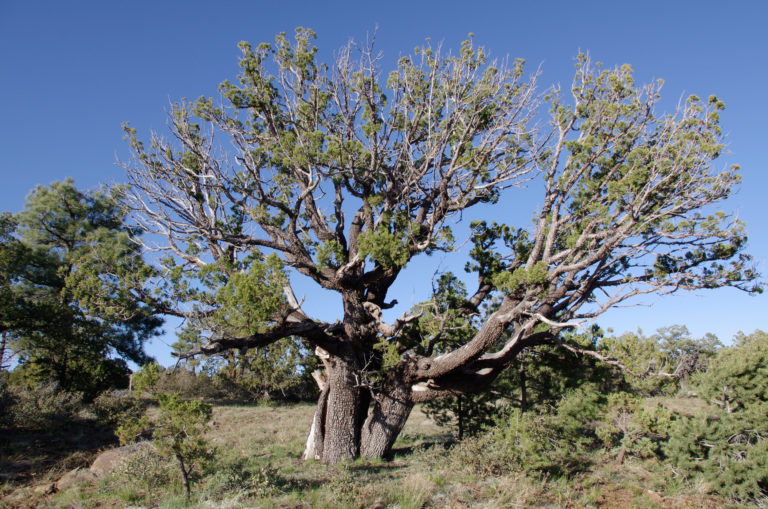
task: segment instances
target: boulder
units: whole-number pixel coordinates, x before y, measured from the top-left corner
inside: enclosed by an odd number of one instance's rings
[[[109,473],[130,457],[145,448],[150,448],[155,451],[155,446],[150,442],[145,441],[105,451],[98,456],[89,469],[91,473],[98,477],[103,477]]]
[[[57,491],[65,489],[74,484],[96,481],[97,476],[88,469],[78,468],[65,473],[55,484],[55,487]]]

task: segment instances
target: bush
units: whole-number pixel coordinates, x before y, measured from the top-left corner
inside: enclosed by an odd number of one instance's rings
[[[159,379],[163,369],[154,360],[141,367],[139,371],[135,372],[132,376],[131,384],[132,390],[139,394],[143,392],[152,392]]]
[[[681,418],[671,426],[669,442],[665,449],[671,461],[686,472],[688,476],[698,476],[706,481],[710,490],[738,501],[745,501],[768,495],[768,426],[766,420],[768,405],[763,404],[754,406],[740,414],[714,413],[701,412],[693,417]]]
[[[497,440],[504,444],[509,461],[525,472],[541,472],[557,476],[568,475],[585,468],[591,463],[590,454],[599,446],[595,430],[605,403],[604,397],[590,388],[582,388],[572,392],[561,400],[555,409],[523,413],[517,409],[513,409],[496,431]]]
[[[5,389],[6,394],[5,399],[8,406],[8,413],[5,419],[10,425],[17,428],[41,431],[50,431],[60,427],[65,424],[81,420],[80,414],[84,407],[82,394],[68,392],[61,390],[57,382],[50,382],[43,385],[34,385],[28,388],[12,386]]]
[[[671,413],[660,406],[645,410],[643,400],[626,393],[616,393],[605,396],[591,385],[567,393],[555,407],[525,412],[513,407],[499,420],[494,430],[459,445],[453,453],[457,462],[488,473],[498,474],[509,470],[558,477],[568,477],[587,468],[607,452],[621,462],[628,455],[644,458],[657,456],[667,436],[667,429],[672,418]]]
[[[697,389],[700,395],[714,405],[710,408],[680,419],[672,425],[666,451],[670,460],[690,476],[704,479],[711,490],[738,501],[754,500],[768,495],[768,335],[757,330],[753,335],[737,337],[736,345],[722,350],[711,362],[707,372],[699,376]]]
[[[8,385],[7,372],[0,372],[0,428],[11,427],[13,424],[13,408],[16,403],[16,396]]]
[[[649,409],[645,409],[645,402],[642,398],[626,393],[616,393],[608,396],[606,406],[599,421],[596,426],[595,433],[602,446],[607,450],[618,448],[617,460],[620,464],[627,454],[637,457],[647,458],[660,456],[662,444],[668,439],[668,429],[674,417],[671,412],[659,404]]]
[[[97,421],[101,424],[110,428],[114,429],[127,420],[139,418],[145,412],[146,406],[141,400],[124,391],[110,391],[102,394],[95,399],[91,406],[91,410]]]
[[[175,458],[187,497],[190,493],[190,483],[197,479],[212,459],[214,452],[203,436],[209,428],[208,424],[212,411],[212,405],[198,400],[181,400],[178,394],[160,394],[155,397],[159,405],[159,413],[152,425],[146,415],[127,420],[117,430],[121,443],[128,443],[150,431],[154,442],[161,454]]]

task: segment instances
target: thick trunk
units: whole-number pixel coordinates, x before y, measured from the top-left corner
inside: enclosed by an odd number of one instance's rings
[[[325,414],[325,424],[323,432],[322,461],[326,463],[336,463],[340,461],[354,459],[359,453],[360,430],[359,425],[362,399],[355,375],[354,366],[341,358],[332,358],[330,362],[330,370],[328,374],[328,387],[327,406]]]
[[[353,459],[359,455],[369,458],[379,458],[389,456],[395,441],[405,424],[413,406],[409,388],[401,384],[389,387],[377,393],[372,410],[367,412],[372,398],[368,392],[357,387],[354,371],[346,364],[336,359],[329,362],[328,366],[327,379],[320,384],[322,389],[313,418],[302,459],[314,459],[329,463]]]
[[[388,389],[377,394],[372,411],[363,425],[361,439],[361,455],[366,458],[380,458],[389,456],[395,441],[404,426],[413,407],[413,403],[410,394],[410,389],[400,383]]]

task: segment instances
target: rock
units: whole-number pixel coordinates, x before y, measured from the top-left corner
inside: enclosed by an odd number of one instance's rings
[[[43,484],[45,485],[41,485],[34,487],[33,491],[38,494],[44,495],[48,495],[53,493],[57,490],[54,484]]]
[[[55,483],[56,490],[62,490],[74,484],[94,481],[98,478],[94,473],[86,469],[78,468],[68,472]]]
[[[155,446],[150,442],[141,442],[125,446],[114,449],[108,450],[99,455],[88,470],[96,477],[102,477],[106,475],[130,457],[145,448],[150,448],[155,451]]]

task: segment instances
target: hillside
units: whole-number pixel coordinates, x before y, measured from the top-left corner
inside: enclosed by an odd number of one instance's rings
[[[531,476],[501,468],[493,462],[493,452],[484,448],[482,440],[471,439],[450,447],[450,436],[432,422],[417,407],[397,443],[392,461],[358,461],[332,466],[299,459],[314,406],[305,404],[279,406],[215,406],[209,440],[217,449],[215,465],[193,488],[192,499],[186,503],[175,466],[158,455],[148,454],[129,461],[105,478],[93,483],[80,483],[50,494],[50,486],[69,468],[85,465],[95,457],[94,450],[38,465],[41,470],[15,482],[6,481],[2,493],[6,508],[44,507],[282,507],[330,508],[517,507],[724,507],[723,500],[702,494],[703,486],[690,486],[660,474],[655,462],[630,459],[620,465],[607,456],[594,462],[587,472],[579,473],[568,480]]]

